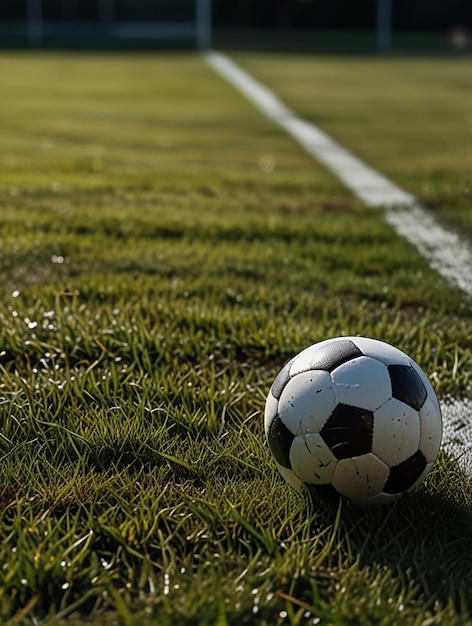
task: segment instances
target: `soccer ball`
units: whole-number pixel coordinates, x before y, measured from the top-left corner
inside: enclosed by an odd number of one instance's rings
[[[352,501],[364,504],[389,502],[418,487],[429,472],[438,454],[442,433],[442,422],[440,406],[429,379],[418,365],[403,352],[387,343],[365,337],[338,337],[317,343],[303,350],[286,364],[273,382],[266,401],[264,422],[268,444],[280,473],[292,486],[326,486]]]

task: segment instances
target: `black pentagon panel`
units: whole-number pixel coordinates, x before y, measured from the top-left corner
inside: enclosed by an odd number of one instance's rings
[[[419,411],[423,405],[427,397],[427,391],[423,382],[417,372],[410,366],[398,364],[393,364],[388,366],[392,388],[392,397],[393,397]]]
[[[397,494],[408,490],[418,479],[425,469],[427,464],[426,459],[421,451],[417,451],[416,453],[401,463],[391,468],[389,476],[383,490],[385,493],[392,494]]]
[[[348,361],[364,355],[359,348],[349,339],[334,341],[320,348],[315,354],[311,364],[311,368],[332,372],[335,368]]]
[[[346,459],[370,453],[372,450],[373,426],[373,413],[363,409],[342,404],[339,404],[335,409],[323,427],[320,433],[323,439],[329,447],[338,460]]]
[[[285,425],[280,418],[276,415],[269,428],[267,434],[268,443],[275,460],[282,466],[288,469],[292,469],[289,456],[291,445],[295,436]]]
[[[295,357],[288,361],[278,374],[273,383],[270,390],[272,394],[277,400],[280,399],[283,390],[287,383],[290,379],[290,369]]]

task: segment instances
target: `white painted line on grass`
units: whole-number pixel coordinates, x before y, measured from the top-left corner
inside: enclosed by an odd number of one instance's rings
[[[441,404],[441,409],[443,420],[443,429],[442,446],[445,452],[451,454],[457,461],[463,470],[470,472],[472,468],[472,400],[466,398],[459,400],[447,398]]]
[[[314,125],[300,118],[292,111],[270,90],[224,55],[213,50],[203,54],[206,61],[216,72],[239,91],[270,119],[283,128],[312,156],[330,170],[360,199],[367,205],[385,209],[385,220],[393,227],[398,234],[413,244],[434,269],[450,284],[457,286],[468,295],[472,297],[472,249],[455,233],[444,229],[413,195],[408,193],[333,140],[325,133]]]

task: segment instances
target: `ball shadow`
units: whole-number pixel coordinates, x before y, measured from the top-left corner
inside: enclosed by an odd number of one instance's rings
[[[343,500],[341,504],[340,530],[351,551],[358,559],[361,567],[375,565],[388,566],[393,576],[414,583],[422,600],[428,603],[438,601],[444,606],[451,603],[459,610],[466,608],[472,612],[472,520],[472,495],[470,487],[472,480],[454,459],[440,454],[441,469],[431,473],[425,485],[412,494],[405,496],[392,504],[373,507],[361,507]],[[339,499],[315,492],[310,493],[313,505],[319,514],[332,524],[339,510]]]

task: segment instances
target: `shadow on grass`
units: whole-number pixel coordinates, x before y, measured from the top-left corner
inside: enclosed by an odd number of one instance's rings
[[[397,501],[392,505],[365,508],[343,502],[342,509],[341,527],[351,553],[358,557],[360,567],[376,565],[388,567],[394,577],[399,578],[406,588],[414,584],[423,603],[433,605],[438,601],[442,606],[453,605],[457,611],[472,611],[472,561],[472,494],[470,490],[471,479],[452,458],[442,455],[438,462],[439,468],[431,474],[424,488]],[[340,503],[324,501],[325,514],[333,519]]]

